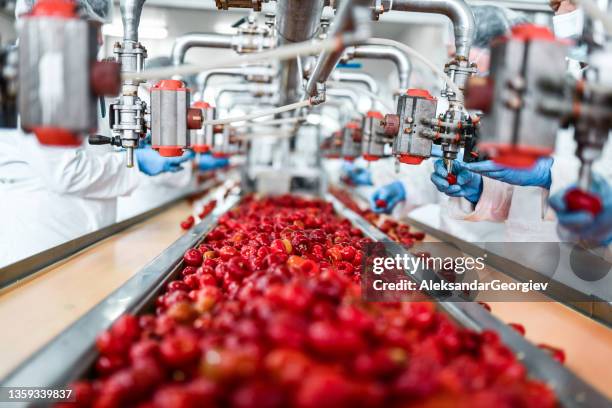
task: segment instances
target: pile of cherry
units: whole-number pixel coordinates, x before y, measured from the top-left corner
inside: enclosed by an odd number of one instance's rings
[[[93,378],[73,384],[78,406],[89,407],[290,407],[472,407],[555,407],[555,394],[545,385],[527,378],[525,369],[494,332],[477,333],[457,326],[437,310],[434,303],[366,303],[360,298],[361,247],[368,241],[350,222],[337,216],[329,203],[290,196],[260,199],[247,197],[240,206],[223,215],[201,245],[186,252],[180,278],[169,283],[164,293],[157,298],[155,313],[138,316],[125,315],[96,340],[99,353]]]
[[[425,237],[424,232],[413,232],[407,224],[401,223],[376,213],[369,209],[361,209],[359,205],[355,202],[349,193],[341,189],[332,187],[329,192],[335,197],[345,206],[354,212],[358,214],[375,226],[395,241],[409,248],[417,241],[422,241]]]

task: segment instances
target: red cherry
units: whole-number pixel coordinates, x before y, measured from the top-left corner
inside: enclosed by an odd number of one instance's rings
[[[552,358],[556,360],[560,363],[562,364],[565,362],[566,356],[565,358],[565,353],[562,349],[558,348],[545,344],[539,344],[538,347],[543,350],[550,354]]]
[[[593,216],[597,216],[603,209],[603,205],[600,198],[595,195],[576,188],[574,188],[567,192],[564,198],[569,210],[572,211],[585,211],[590,212]]]
[[[160,348],[161,356],[163,360],[168,366],[176,368],[184,367],[188,365],[197,363],[197,360],[200,354],[200,351],[197,340],[194,335],[184,334],[175,334],[177,335],[170,336],[161,341]]]
[[[519,333],[523,336],[525,335],[526,331],[524,326],[520,324],[516,323],[510,323],[509,326],[516,330]]]
[[[184,230],[188,230],[193,227],[193,226],[195,223],[195,219],[193,216],[189,216],[189,217],[180,223],[180,227]]]
[[[184,263],[189,266],[198,267],[202,265],[203,260],[203,256],[201,252],[196,249],[190,249],[185,252],[185,253],[183,257]]]
[[[457,184],[457,177],[455,174],[449,173],[446,178],[449,185],[453,185]]]
[[[177,280],[170,282],[167,286],[167,290],[170,292],[180,291],[185,292],[189,292],[190,288],[190,287],[185,284],[184,282]]]
[[[377,208],[385,208],[387,207],[387,203],[386,200],[378,199],[374,201]]]

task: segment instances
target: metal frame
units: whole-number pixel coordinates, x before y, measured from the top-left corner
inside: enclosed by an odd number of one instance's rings
[[[152,217],[160,213],[184,199],[188,197],[205,191],[213,187],[219,183],[216,179],[205,181],[202,186],[196,190],[191,191],[157,207],[135,216],[74,239],[19,261],[0,269],[0,291],[13,284],[23,279],[27,278],[60,261],[65,259],[98,242]]]
[[[156,296],[168,281],[179,273],[183,251],[199,243],[217,223],[220,216],[240,202],[240,196],[232,195],[208,217],[179,239],[146,266],[136,275],[23,363],[3,380],[0,386],[9,387],[60,387],[84,375],[96,359],[95,338],[101,331],[106,329],[123,313],[142,310],[151,305]],[[436,302],[442,310],[461,325],[478,331],[493,330],[499,334],[502,340],[516,355],[532,376],[546,382],[552,387],[563,406],[572,407],[609,406],[609,401],[600,393],[528,341],[514,330],[496,318],[476,302]],[[383,233],[360,216],[346,207],[330,194],[325,194],[324,198],[332,203],[336,212],[350,221],[370,238],[379,242],[393,242]],[[411,255],[403,248],[403,254]],[[25,403],[17,406],[29,406]]]
[[[461,301],[438,301],[441,310],[463,326],[477,331],[490,330],[497,332],[504,343],[514,352],[518,359],[527,369],[530,375],[545,382],[554,390],[557,397],[564,407],[598,407],[611,405],[608,399],[565,367],[554,360],[547,354],[529,342],[516,331],[495,317],[478,303]],[[360,216],[346,207],[337,199],[330,194],[326,194],[325,199],[331,202],[338,213],[348,219],[359,228],[370,238],[378,242],[396,243]],[[403,256],[405,254],[412,256],[407,250],[401,249],[398,253]],[[419,282],[416,274],[410,276]]]
[[[64,386],[74,380],[83,376],[96,360],[95,339],[98,334],[109,327],[119,317],[125,313],[131,313],[142,310],[149,306],[167,282],[179,273],[183,254],[186,250],[198,244],[217,224],[220,216],[229,210],[239,202],[240,196],[231,195],[224,203],[216,208],[211,214],[171,245],[113,293],[67,328],[13,371],[0,383],[1,387],[38,387],[51,388]]]
[[[525,282],[531,279],[542,279],[540,273],[521,264],[469,242],[460,239],[443,231],[436,229],[413,218],[406,217],[407,223],[444,242],[452,244],[472,256],[487,256],[487,264],[511,278],[520,282]],[[563,299],[578,299],[580,292],[558,281],[550,281],[551,285],[547,293],[551,300],[559,302],[612,329],[612,303],[602,300],[591,294],[591,300],[577,301],[568,302]],[[367,201],[367,197],[363,197],[358,191],[345,186],[345,190],[362,200]]]

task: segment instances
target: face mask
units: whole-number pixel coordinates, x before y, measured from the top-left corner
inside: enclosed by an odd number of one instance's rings
[[[584,12],[579,8],[574,11],[569,13],[558,15],[553,17],[553,25],[555,34],[558,38],[571,39],[578,39],[582,35],[584,27]]]

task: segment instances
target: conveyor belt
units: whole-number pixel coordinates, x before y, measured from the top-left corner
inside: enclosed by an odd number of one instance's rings
[[[217,222],[220,215],[239,202],[239,197],[231,196],[207,218],[173,244],[124,285],[67,329],[8,376],[1,386],[41,386],[46,387],[61,386],[83,375],[95,359],[94,343],[96,335],[110,326],[113,321],[123,313],[140,311],[150,306],[150,302],[167,281],[171,279],[177,271],[184,251],[200,242]],[[545,380],[553,387],[564,406],[605,406],[609,404],[606,398],[567,369],[554,361],[540,350],[477,304],[461,302],[440,302],[440,308],[462,325],[477,330],[489,329],[498,332],[505,343],[513,350],[532,376]],[[349,210],[332,196],[326,196],[339,214],[345,217],[372,239],[384,242],[389,240],[384,234],[355,213]]]

